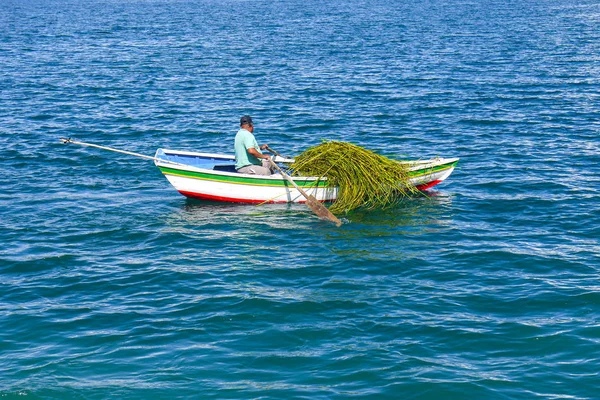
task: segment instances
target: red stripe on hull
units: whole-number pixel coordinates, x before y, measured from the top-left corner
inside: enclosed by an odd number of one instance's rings
[[[426,190],[442,182],[442,180],[436,180],[425,184],[416,186],[417,189],[420,190]]]
[[[274,203],[282,204],[289,202],[286,200],[281,201],[269,200],[267,201],[263,200],[243,199],[226,197],[222,196],[217,196],[198,193],[182,191],[179,191],[179,193],[186,197],[201,200],[221,202],[238,203],[254,204],[265,203],[269,203],[276,204]],[[305,203],[305,200],[297,202],[300,203]]]
[[[269,201],[262,200],[244,199],[221,196],[210,195],[199,193],[183,191],[178,191],[184,196],[190,198],[201,200],[220,202],[236,203],[257,204],[261,203],[282,204],[289,202],[286,200],[267,200]],[[442,180],[436,180],[428,183],[416,186],[417,190],[426,190],[442,182]],[[306,203],[305,199],[297,202],[298,203]]]

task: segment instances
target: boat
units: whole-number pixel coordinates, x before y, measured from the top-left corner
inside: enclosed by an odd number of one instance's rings
[[[221,202],[242,203],[306,203],[306,198],[280,174],[262,176],[238,173],[235,169],[235,156],[229,155],[158,149],[154,157],[154,162],[174,188],[185,197],[196,199]],[[427,190],[448,178],[453,171],[459,160],[458,158],[435,158],[430,160],[398,161],[407,165],[409,171],[410,183],[420,190]],[[293,180],[301,189],[321,202],[332,202],[336,200],[338,188],[329,185],[326,178],[293,176]],[[273,161],[285,165],[293,163],[293,159],[276,156]]]

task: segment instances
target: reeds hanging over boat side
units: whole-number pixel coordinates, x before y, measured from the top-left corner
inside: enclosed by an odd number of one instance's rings
[[[295,174],[327,178],[329,185],[338,187],[337,201],[329,208],[332,213],[348,212],[361,207],[369,209],[389,207],[400,199],[420,192],[409,181],[408,167],[406,165],[377,154],[362,147],[350,143],[337,141],[329,141],[308,149],[295,158],[295,163],[290,166]]]

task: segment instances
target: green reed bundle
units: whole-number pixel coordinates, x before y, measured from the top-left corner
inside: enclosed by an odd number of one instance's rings
[[[329,141],[308,149],[295,158],[295,163],[291,165],[296,175],[326,177],[330,185],[338,187],[337,201],[329,208],[333,213],[348,212],[359,207],[363,207],[368,209],[388,207],[402,198],[418,192],[416,188],[409,183],[408,167],[406,165],[377,154],[361,147],[347,142]]]

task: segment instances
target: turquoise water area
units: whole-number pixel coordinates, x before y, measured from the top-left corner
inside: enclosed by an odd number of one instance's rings
[[[281,399],[597,399],[600,384],[600,4],[590,0],[428,0],[416,2],[388,0],[315,1],[311,0],[2,0],[0,10],[0,398],[57,399],[154,398]],[[58,142],[61,136],[151,155],[159,148],[231,153],[239,116],[253,115],[258,140],[290,156],[324,140],[345,140],[395,158],[461,157],[457,170],[426,197],[408,199],[390,210],[351,212],[342,228],[317,220],[306,206],[213,204],[187,200],[173,189],[151,161]]]

